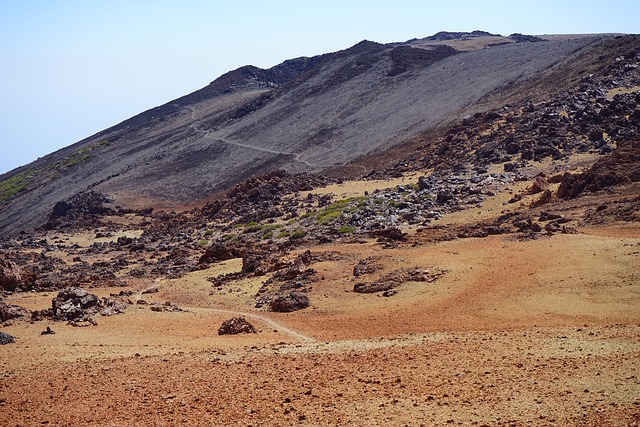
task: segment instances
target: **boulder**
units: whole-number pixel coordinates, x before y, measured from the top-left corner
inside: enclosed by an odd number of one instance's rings
[[[10,305],[0,301],[0,322],[4,322],[13,319],[26,316],[30,316],[31,314],[29,310],[25,308],[15,305]]]
[[[91,294],[84,290],[79,288],[71,288],[60,291],[56,297],[52,301],[52,313],[55,320],[77,320],[97,313],[102,304],[100,299],[97,295]]]
[[[2,332],[0,332],[0,345],[4,345],[12,343],[16,342],[15,341],[15,337],[9,334]]]
[[[369,233],[374,237],[378,237],[379,241],[397,241],[406,242],[407,240],[406,234],[401,231],[400,229],[396,228],[388,228],[386,229],[376,230]]]
[[[234,317],[222,323],[222,324],[218,330],[219,335],[233,334],[250,333],[257,333],[256,329],[245,318],[241,317]]]
[[[0,258],[0,290],[12,292],[21,287],[26,287],[33,278],[28,274],[25,273],[22,269],[12,262],[4,258]]]
[[[221,261],[239,257],[243,256],[234,248],[229,248],[219,243],[214,243],[206,249],[205,253],[199,258],[199,263],[209,263],[217,261]]]
[[[396,283],[393,282],[378,281],[370,283],[356,283],[353,290],[357,293],[374,293],[383,291],[387,291],[395,287]]]
[[[272,300],[270,304],[271,310],[275,312],[292,312],[309,307],[311,303],[308,296],[297,291],[292,291],[286,294],[279,295]]]

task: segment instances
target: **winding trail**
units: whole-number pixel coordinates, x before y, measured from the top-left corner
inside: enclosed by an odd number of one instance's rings
[[[191,112],[191,118],[193,122],[189,127],[192,129],[204,139],[219,141],[225,144],[257,151],[271,154],[292,156],[295,161],[316,169],[318,166],[300,158],[301,154],[297,153],[278,151],[229,140],[222,137],[218,137],[210,136],[210,131],[201,129],[199,127],[200,119],[196,118],[196,110],[191,106],[183,106]]]

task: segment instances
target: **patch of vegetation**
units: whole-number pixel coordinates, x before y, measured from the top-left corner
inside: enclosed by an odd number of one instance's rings
[[[337,233],[342,234],[350,234],[355,232],[356,230],[356,228],[351,226],[343,225],[337,231]]]
[[[215,232],[214,231],[210,229],[206,229],[208,230],[205,230],[204,235],[207,236],[211,235]]]
[[[301,239],[305,237],[306,237],[307,233],[306,230],[300,229],[299,229],[294,232],[293,233],[291,236],[292,239]]]
[[[90,152],[100,147],[111,144],[109,140],[102,140],[95,143],[86,146],[81,148],[75,152],[65,157],[61,160],[53,163],[48,164],[45,168],[47,170],[58,170],[62,168],[66,168],[75,166],[86,161],[91,157]]]
[[[284,227],[280,224],[267,224],[263,225],[256,222],[252,222],[248,224],[247,223],[246,229],[245,227],[244,233],[251,233],[260,231],[267,232],[275,230]]]
[[[0,202],[4,202],[21,192],[27,190],[32,179],[38,175],[39,171],[29,170],[17,174],[1,182],[0,183]]]
[[[276,237],[278,239],[280,239],[291,236],[291,232],[284,230],[285,231],[281,231]]]
[[[259,231],[263,230],[262,229],[262,225],[261,225],[256,222],[251,222],[245,226],[247,227],[245,228],[244,233],[251,233]]]
[[[319,225],[327,225],[336,219],[342,216],[344,212],[342,210],[334,209],[336,210],[331,209],[332,210],[328,209],[318,212],[316,220]]]
[[[274,231],[267,231],[262,235],[262,239],[265,240],[273,238],[274,233],[272,232]]]
[[[237,238],[238,235],[235,233],[229,233],[222,237],[224,241],[232,240],[236,238]]]
[[[198,241],[198,245],[202,246],[206,246],[209,242],[209,241],[205,239],[202,239]]]

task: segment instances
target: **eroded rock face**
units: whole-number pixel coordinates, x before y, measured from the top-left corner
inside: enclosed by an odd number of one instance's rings
[[[291,312],[303,309],[309,307],[311,304],[310,300],[307,295],[297,291],[291,291],[289,293],[277,296],[271,301],[270,306],[271,310],[275,312]]]
[[[218,335],[223,335],[232,334],[232,335],[244,333],[257,333],[256,329],[245,318],[241,317],[234,317],[234,318],[224,321],[218,330]]]

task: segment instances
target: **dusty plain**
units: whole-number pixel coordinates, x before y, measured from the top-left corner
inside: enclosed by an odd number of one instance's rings
[[[640,228],[634,223],[581,228],[577,234],[561,234],[525,241],[510,235],[419,243],[423,230],[408,230],[417,243],[388,247],[371,239],[354,243],[325,244],[298,249],[341,254],[334,260],[312,264],[322,279],[312,285],[313,307],[292,313],[273,313],[255,309],[252,297],[264,279],[250,278],[218,291],[205,278],[242,269],[241,259],[231,259],[179,278],[131,283],[135,300],[143,298],[141,291],[155,285],[160,292],[143,296],[148,303],[170,301],[184,309],[180,312],[153,312],[145,305],[132,305],[125,314],[99,318],[97,327],[75,328],[62,322],[17,322],[2,329],[19,338],[15,344],[0,347],[0,424],[10,426],[328,425],[529,425],[637,426],[640,408]],[[381,268],[374,276],[402,267],[417,267],[445,272],[435,283],[405,282],[392,297],[354,293],[353,265],[365,258],[374,259]],[[216,330],[226,318],[241,315],[257,327],[259,333],[220,337]],[[22,293],[6,300],[32,310],[48,308],[55,293]],[[473,220],[477,212],[470,210],[443,217],[442,222]],[[118,289],[92,289],[101,297]],[[88,245],[92,239],[78,234],[75,241]],[[40,335],[47,325],[56,331],[56,335]]]

